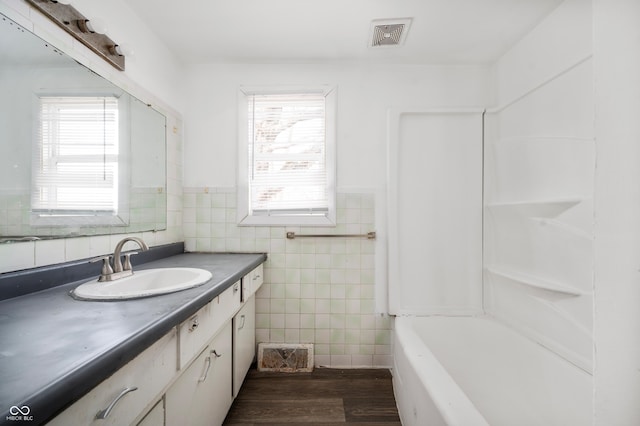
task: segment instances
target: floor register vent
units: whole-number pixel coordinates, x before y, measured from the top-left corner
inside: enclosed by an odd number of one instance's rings
[[[314,362],[313,349],[313,344],[296,344],[274,343],[258,343],[258,371],[285,372],[309,372],[313,371]]]

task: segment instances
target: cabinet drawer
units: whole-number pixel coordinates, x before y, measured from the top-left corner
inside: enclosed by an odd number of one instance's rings
[[[249,299],[259,288],[263,283],[264,278],[263,268],[263,264],[260,265],[247,274],[242,278],[242,300],[245,301]]]
[[[166,425],[200,425],[204,426],[221,425],[224,420],[232,402],[231,388],[232,372],[232,341],[231,322],[228,321],[219,333],[172,385],[165,394],[166,410]]]
[[[49,424],[65,426],[72,425],[118,425],[129,424],[142,414],[149,404],[155,400],[176,374],[177,352],[176,348],[177,342],[176,330],[174,329],[79,400],[52,420]]]
[[[241,304],[241,282],[238,281],[218,297],[211,302],[213,317],[219,327],[231,319],[240,308]],[[215,333],[211,333],[208,338],[210,338]]]
[[[202,308],[195,314],[187,320],[180,324],[179,329],[179,369],[183,369],[196,355],[200,353],[205,344],[215,335],[223,324],[230,319],[240,306],[240,282],[234,284]]]

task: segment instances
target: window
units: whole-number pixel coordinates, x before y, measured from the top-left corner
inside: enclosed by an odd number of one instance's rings
[[[239,162],[238,209],[239,223],[246,225],[335,225],[335,89],[320,90],[280,91],[241,90],[240,99]]]
[[[118,99],[112,96],[44,96],[39,98],[39,125],[33,153],[31,208],[33,217],[48,217],[115,216],[118,211],[118,175],[119,125]]]

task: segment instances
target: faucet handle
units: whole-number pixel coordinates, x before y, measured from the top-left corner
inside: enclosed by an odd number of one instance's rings
[[[123,270],[125,271],[129,270],[130,272],[132,269],[132,265],[130,259],[131,255],[135,255],[139,253],[135,251],[131,251],[133,252],[128,252],[124,254],[125,257],[123,266]]]
[[[111,255],[103,255],[105,256],[101,256],[91,259],[90,260],[91,263],[95,263],[101,261],[102,259],[103,263],[102,265],[101,276],[99,277],[99,281],[103,281],[107,278],[106,277],[113,273],[113,270],[111,266]]]

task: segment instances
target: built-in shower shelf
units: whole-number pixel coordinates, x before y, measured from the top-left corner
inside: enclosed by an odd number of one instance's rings
[[[593,145],[595,138],[591,137],[578,137],[562,136],[540,135],[535,136],[525,136],[501,138],[493,141],[491,145],[502,148],[511,148],[515,150],[521,150],[522,144],[531,144],[543,147],[543,149],[556,148],[562,144],[573,145],[578,144]]]
[[[584,293],[580,290],[571,286],[553,281],[533,275],[521,272],[512,268],[500,265],[492,265],[485,268],[491,274],[531,287],[544,290],[572,296],[580,296]]]
[[[577,237],[587,240],[592,241],[593,239],[593,235],[585,230],[579,228],[560,221],[555,219],[540,217],[531,217],[530,220],[536,223],[540,226],[551,226],[558,230],[568,233],[572,234]]]
[[[515,211],[523,215],[535,217],[555,217],[575,206],[585,199],[581,197],[569,197],[565,198],[542,200],[511,201],[509,202],[495,202],[487,203],[486,206],[491,209],[507,209]]]

